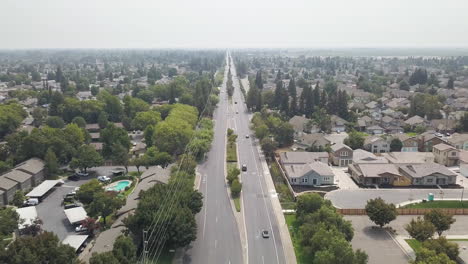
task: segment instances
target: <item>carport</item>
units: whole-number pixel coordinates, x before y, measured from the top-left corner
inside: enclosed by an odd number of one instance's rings
[[[64,210],[65,213],[70,223],[73,225],[80,223],[86,219],[88,217],[86,212],[83,207],[77,207],[73,208]]]
[[[77,251],[78,251],[88,237],[88,235],[68,235],[62,242],[62,244],[67,244],[74,248],[76,252]]]
[[[59,183],[59,180],[46,180],[40,184],[27,194],[25,195],[30,198],[35,198],[42,199],[42,197],[46,194],[54,187]]]
[[[38,217],[36,208],[35,206],[31,206],[29,207],[20,208],[16,209],[16,213],[17,212],[19,216],[19,220],[20,220],[18,224],[18,228],[20,231],[26,227],[33,224],[33,223],[36,219]]]

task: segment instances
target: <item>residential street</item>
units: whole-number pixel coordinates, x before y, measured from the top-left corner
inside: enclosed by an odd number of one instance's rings
[[[271,177],[269,173],[265,174],[260,155],[253,136],[246,138],[246,135],[252,135],[250,128],[250,116],[245,105],[236,75],[236,71],[233,66],[231,69],[235,89],[232,100],[233,102],[231,114],[227,115],[232,118],[231,125],[238,136],[238,161],[240,165],[245,164],[247,167],[247,172],[242,172],[241,178],[243,183],[242,196],[243,202],[248,245],[248,259],[249,263],[286,263],[285,255],[282,242],[278,223],[272,203],[272,199],[277,195],[274,187],[268,188],[266,182],[265,177]],[[263,238],[261,234],[262,230],[267,230],[271,233],[269,238]]]
[[[240,237],[240,231],[235,220],[227,190],[228,187],[225,180],[225,154],[226,150],[227,108],[228,103],[226,90],[227,72],[227,66],[226,68],[224,80],[219,98],[220,98],[218,107],[214,114],[214,119],[215,125],[214,130],[215,134],[211,149],[207,156],[207,161],[198,166],[198,171],[202,177],[199,190],[204,195],[202,211],[197,215],[197,222],[198,226],[197,235],[197,240],[192,243],[188,248],[183,257],[183,263],[243,263],[243,258]]]

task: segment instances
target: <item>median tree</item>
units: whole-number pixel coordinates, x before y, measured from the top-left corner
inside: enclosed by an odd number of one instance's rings
[[[435,251],[424,248],[419,249],[421,250],[416,251],[416,259],[412,262],[410,263],[415,264],[456,264],[456,261],[451,260],[446,254],[441,253],[437,254]]]
[[[443,236],[436,239],[430,239],[423,242],[422,246],[427,249],[435,251],[438,254],[442,253],[447,255],[450,259],[456,261],[458,257],[459,253],[459,248],[457,243],[451,242],[449,241],[444,237]]]
[[[453,215],[446,213],[439,209],[434,209],[424,215],[424,219],[432,223],[436,229],[436,231],[440,237],[442,235],[443,231],[450,229],[451,224],[452,224],[456,221],[453,216]]]
[[[435,226],[430,222],[425,220],[421,217],[417,217],[417,219],[412,219],[410,223],[405,226],[405,230],[408,232],[411,237],[421,242],[423,242],[432,237],[436,230]]]
[[[368,200],[365,208],[366,212],[369,217],[371,221],[378,225],[382,228],[385,225],[396,219],[397,213],[395,205],[391,203],[387,204],[382,198],[379,197],[374,199]]]

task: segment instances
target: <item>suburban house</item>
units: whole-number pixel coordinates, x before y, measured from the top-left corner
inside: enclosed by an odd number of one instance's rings
[[[383,157],[389,161],[389,163],[400,165],[411,164],[419,164],[423,163],[434,162],[434,154],[430,152],[390,152],[388,153],[381,153],[382,157]]]
[[[468,177],[468,151],[461,150],[459,153],[460,169],[460,174],[464,176],[464,177]]]
[[[359,184],[365,186],[377,186],[381,185],[388,186],[407,186],[411,184],[410,180],[399,173],[398,166],[391,164],[349,164],[348,167],[348,171],[353,179]]]
[[[335,115],[331,115],[330,117],[332,126],[332,131],[335,132],[344,132],[346,128],[347,121]]]
[[[464,150],[468,150],[468,134],[463,134],[455,133],[447,140],[449,144],[450,144],[456,148],[459,149]]]
[[[457,125],[457,120],[445,119],[434,119],[430,121],[430,123],[431,127],[435,130],[442,133],[452,133],[455,129]]]
[[[414,116],[408,119],[403,123],[412,127],[421,126],[425,127],[426,125],[427,120],[417,115]]]
[[[451,185],[456,184],[456,180],[457,174],[451,171],[444,166],[436,163],[425,163],[423,164],[419,164],[400,166],[400,172],[407,178],[411,179],[412,185],[423,185],[427,186],[440,185]]]
[[[390,145],[387,140],[379,136],[371,136],[366,138],[363,145],[364,149],[373,153],[385,153],[390,151]]]
[[[86,124],[85,128],[88,132],[92,133],[93,132],[99,132],[100,128],[98,124],[96,123],[92,124]]]
[[[40,159],[36,158],[32,158],[19,164],[14,169],[19,170],[29,174],[32,175],[32,180],[31,187],[37,186],[38,185],[44,181],[45,177],[45,162]]]
[[[388,160],[383,157],[379,156],[377,156],[374,154],[365,150],[359,149],[357,149],[353,151],[353,160],[352,164],[371,163],[377,163],[382,164],[389,163]]]
[[[331,146],[331,151],[330,155],[331,163],[334,165],[344,167],[352,163],[353,157],[353,150],[348,146],[347,145],[338,143]]]
[[[19,186],[18,182],[14,181],[2,176],[0,176],[0,204],[1,206],[5,206],[10,202],[13,200],[14,195],[19,188]]]
[[[317,127],[313,125],[312,120],[309,119],[303,116],[294,116],[289,120],[289,124],[291,124],[294,129],[295,133],[295,135],[300,135],[304,133],[314,133],[318,132],[318,131]]]
[[[372,126],[366,128],[366,133],[374,135],[380,135],[384,133],[384,129],[381,127],[377,125]]]
[[[442,139],[443,138],[437,137],[434,133],[426,132],[418,136],[418,142],[419,140],[418,146],[418,150],[421,152],[432,152],[433,146],[443,143],[448,143]]]
[[[325,163],[323,164],[328,164],[328,162],[329,156],[327,152],[282,152],[279,154],[280,160],[280,162],[282,166],[293,165],[301,165],[315,162],[319,161]]]
[[[324,150],[326,150],[324,149],[332,143],[329,140],[325,138],[323,134],[319,133],[315,133],[311,134],[303,134],[299,136],[295,139],[293,148],[302,149],[313,148],[311,147],[321,148]]]
[[[455,147],[446,144],[440,143],[442,144],[438,144],[433,147],[434,161],[437,163],[447,166],[454,166],[458,164],[458,158],[459,160],[458,151]]]
[[[322,162],[317,161],[315,162],[299,165],[288,165],[284,166],[285,171],[291,185],[307,185],[311,186],[328,185],[334,183],[334,175],[331,169],[327,164]]]
[[[403,152],[418,152],[418,146],[419,142],[417,138],[415,137],[411,137],[405,134],[395,134],[391,136],[394,138],[398,138],[402,143],[402,147],[400,151]]]

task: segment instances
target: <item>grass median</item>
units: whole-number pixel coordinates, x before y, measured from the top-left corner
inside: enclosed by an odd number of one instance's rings
[[[409,204],[403,207],[403,208],[407,208],[424,209],[424,208],[429,209],[438,208],[447,209],[468,208],[468,201],[464,201],[462,202],[459,200],[442,200],[438,201],[432,201]]]

